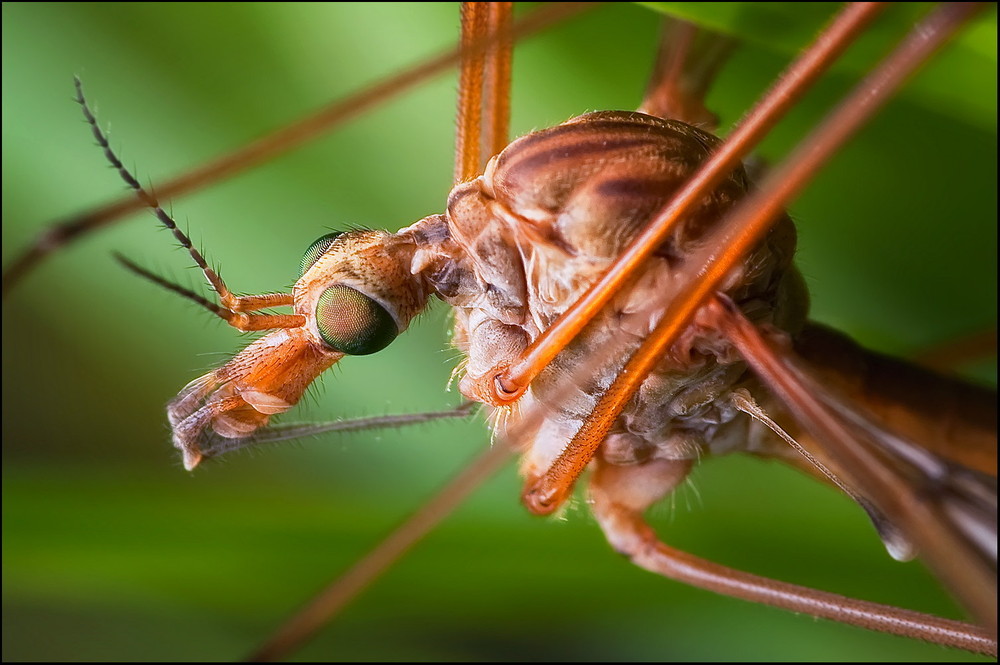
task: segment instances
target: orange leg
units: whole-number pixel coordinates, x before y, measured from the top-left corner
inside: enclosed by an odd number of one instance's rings
[[[483,99],[483,158],[488,158],[501,152],[509,142],[511,71],[513,52],[513,42],[511,28],[513,16],[513,2],[490,2],[488,6],[491,41],[486,56],[485,87]],[[480,159],[480,168],[485,167],[485,159]]]
[[[664,118],[676,119],[714,133],[719,120],[705,105],[705,97],[715,76],[735,44],[734,40],[716,34],[699,31],[697,27],[678,19],[664,18],[660,45],[650,82],[639,111]]]
[[[870,629],[996,656],[996,644],[985,629],[973,625],[803,587],[736,570],[694,556],[663,544],[643,518],[643,512],[685,477],[689,462],[658,461],[636,466],[611,466],[597,460],[590,484],[590,497],[592,510],[612,547],[639,566],[662,576],[721,594]]]
[[[462,58],[460,67],[459,94],[457,108],[454,182],[457,183],[472,179],[478,174],[480,159],[481,112],[484,83],[485,52],[473,48],[479,40],[488,33],[486,2],[463,2],[461,6],[461,40]]]
[[[512,50],[512,35],[511,30],[512,2],[463,2],[461,9],[461,46],[462,52],[456,125],[455,183],[467,181],[479,175],[487,159],[507,146],[510,108],[510,85]]]

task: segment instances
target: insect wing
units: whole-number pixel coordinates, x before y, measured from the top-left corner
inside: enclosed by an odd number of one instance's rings
[[[895,428],[892,418],[900,422],[899,407],[871,387],[888,385],[877,372],[884,367],[874,355],[865,357],[868,373],[856,383],[862,389],[853,395],[843,391],[845,385],[836,371],[810,377],[811,367],[790,348],[776,344],[754,327],[726,297],[712,304],[720,329],[735,345],[754,371],[803,429],[791,431],[808,452],[858,495],[890,550],[898,558],[916,549],[983,625],[996,628],[996,477],[989,475],[996,466],[995,437],[991,447],[993,455],[981,472],[964,467],[919,445],[912,436],[948,431],[947,424],[936,431],[932,416],[922,430]],[[836,355],[836,359],[821,358],[828,369],[838,364],[853,365],[858,348],[838,341],[839,336],[815,327],[809,331],[813,347]],[[935,379],[931,374],[923,386],[915,381],[907,389],[932,392]],[[968,434],[954,436],[960,442],[977,436],[970,423]],[[946,397],[939,419],[947,419],[949,410]],[[986,427],[995,435],[995,411]],[[889,405],[877,415],[870,408],[881,404]],[[983,392],[990,408],[996,402]],[[910,372],[910,379],[919,378],[918,372]]]

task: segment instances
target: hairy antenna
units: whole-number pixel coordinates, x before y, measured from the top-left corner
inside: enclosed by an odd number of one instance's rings
[[[203,307],[219,317],[224,318],[223,310],[220,306],[197,293],[150,271],[140,266],[123,255],[117,252],[113,252],[114,258],[127,269],[146,279]]]
[[[138,266],[120,255],[115,257],[129,269],[146,278],[205,307],[237,329],[245,331],[301,327],[305,322],[305,317],[298,315],[247,314],[264,308],[293,304],[292,295],[276,293],[248,296],[237,296],[232,293],[215,270],[210,267],[204,257],[193,245],[188,235],[181,231],[174,220],[161,207],[156,197],[145,189],[124,165],[112,149],[106,135],[99,127],[96,117],[89,107],[83,92],[82,83],[78,77],[74,77],[76,99],[97,143],[110,163],[126,183],[153,212],[159,221],[170,230],[180,245],[186,249],[211,286],[219,296],[220,306],[212,303],[191,291],[170,282]]]
[[[73,77],[76,91],[76,102],[80,105],[85,118],[91,128],[93,136],[103,151],[105,156],[126,183],[147,206],[151,208],[158,220],[171,231],[180,245],[187,250],[197,266],[204,272],[209,281],[214,287],[216,281],[221,282],[221,278],[207,263],[203,256],[193,245],[189,237],[179,229],[176,223],[160,206],[156,197],[145,189],[124,165],[112,149],[104,132],[100,129],[95,116],[88,105],[83,92],[82,83],[78,77]]]

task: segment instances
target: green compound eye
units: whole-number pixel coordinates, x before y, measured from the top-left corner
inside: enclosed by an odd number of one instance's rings
[[[381,306],[370,298],[349,286],[337,285],[326,289],[319,298],[316,310],[317,326],[324,341],[335,350],[350,355],[365,355],[374,353],[384,348],[400,333],[394,318]]]
[[[300,276],[306,272],[329,248],[335,239],[343,233],[341,232],[333,232],[322,236],[316,240],[310,245],[301,259],[300,268]]]

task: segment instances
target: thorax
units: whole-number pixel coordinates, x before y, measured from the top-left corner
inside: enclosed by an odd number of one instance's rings
[[[424,271],[438,295],[455,309],[455,344],[469,357],[460,386],[466,397],[484,400],[476,385],[499,364],[521,352],[594,282],[716,147],[719,139],[688,125],[630,112],[591,113],[518,139],[491,160],[482,176],[453,188],[445,215],[421,220],[426,246],[418,250],[413,271]],[[684,260],[714,223],[747,191],[748,181],[741,168],[720,185],[671,235],[639,275],[533,383],[506,422],[539,407],[547,415],[530,440],[526,465],[543,466],[558,454],[631,355],[658,322],[665,303],[683,286]],[[722,338],[695,323],[653,372],[617,422],[601,452],[608,460],[628,464],[658,457],[696,457],[704,447],[726,448],[735,445],[723,430],[737,415],[726,396],[744,378],[745,368]],[[786,218],[729,281],[727,291],[755,321],[789,323],[782,292],[794,247],[794,228]],[[792,318],[804,318],[804,306]]]

